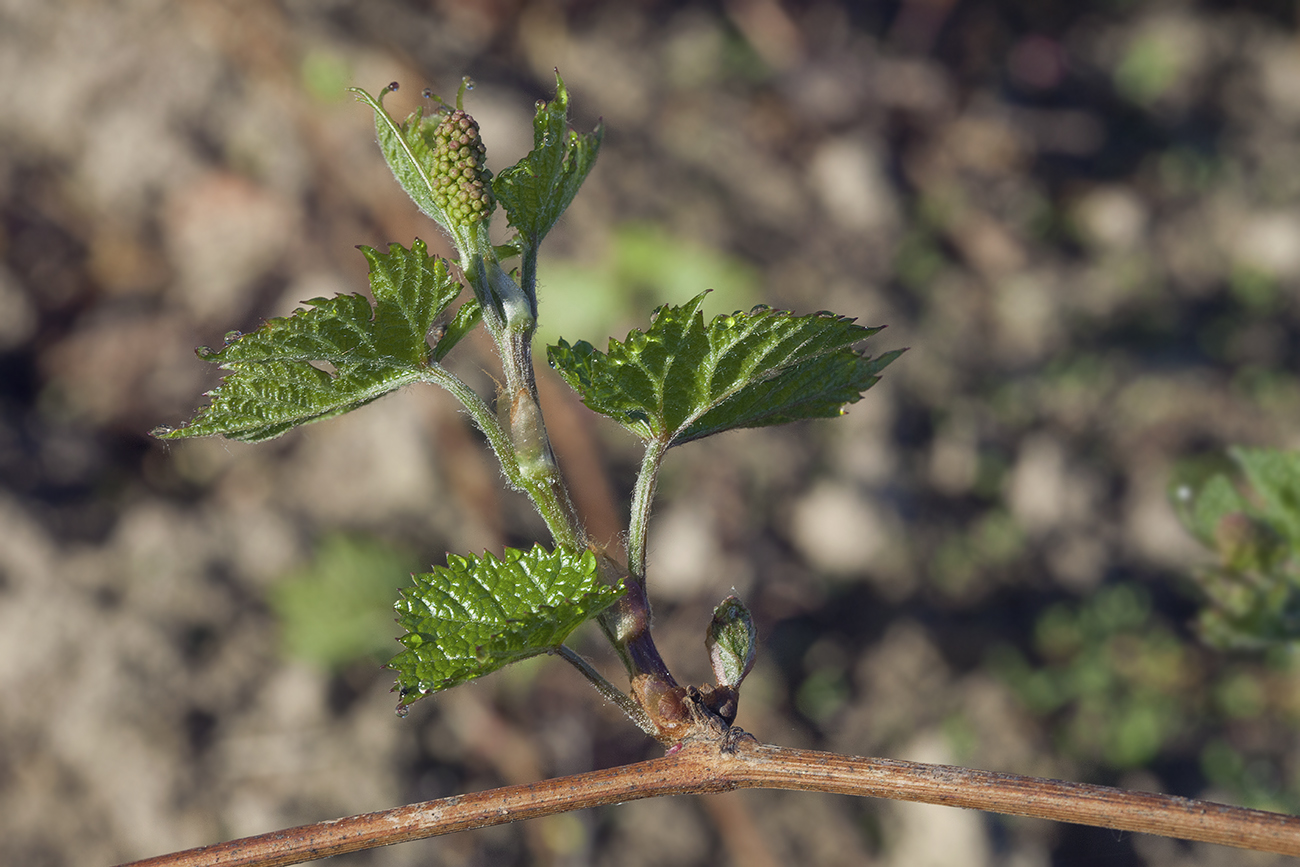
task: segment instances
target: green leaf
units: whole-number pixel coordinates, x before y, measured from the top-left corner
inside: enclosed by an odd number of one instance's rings
[[[449,323],[437,342],[431,357],[434,362],[440,362],[453,347],[482,320],[482,311],[480,303],[476,298],[471,298],[459,308],[458,312]]]
[[[589,550],[579,553],[561,549],[551,553],[538,545],[529,551],[506,549],[502,558],[448,556],[446,567],[435,567],[434,572],[414,576],[415,586],[404,591],[397,604],[398,622],[408,633],[399,640],[407,647],[387,665],[398,674],[397,688],[404,702],[469,681],[513,663],[557,648],[576,627],[617,601],[624,590],[601,582],[596,558]]]
[[[568,92],[557,71],[555,98],[549,102],[539,102],[534,121],[534,146],[532,151],[515,165],[500,172],[492,182],[493,193],[508,215],[509,224],[517,229],[525,242],[534,250],[568,207],[594,164],[603,136],[603,127],[599,124],[592,133],[581,134],[569,128],[567,122]]]
[[[382,98],[395,88],[395,84],[380,91],[380,98],[375,98],[361,88],[349,88],[358,100],[370,107],[375,115],[376,131],[381,150],[393,174],[422,212],[445,227],[450,223],[435,199],[436,193],[433,146],[429,138],[440,120],[437,116],[425,117],[422,110],[415,111],[402,123],[396,122],[382,105]]]
[[[1241,513],[1245,510],[1245,502],[1231,481],[1225,475],[1215,475],[1204,482],[1198,490],[1180,489],[1175,491],[1174,501],[1177,513],[1187,529],[1205,545],[1214,547],[1217,528],[1224,517]]]
[[[1284,534],[1293,546],[1300,547],[1300,452],[1291,452],[1273,449],[1234,447],[1229,453],[1241,467],[1250,485],[1259,495],[1264,507],[1262,516]]]
[[[591,409],[612,418],[641,438],[674,446],[730,429],[774,425],[802,419],[838,416],[846,404],[856,402],[902,350],[891,351],[873,359],[850,348],[881,329],[857,326],[852,319],[825,313],[800,316],[759,306],[749,313],[718,316],[706,325],[700,310],[704,297],[703,293],[684,305],[659,307],[647,332],[633,331],[623,343],[611,339],[606,354],[581,341],[571,346],[563,340],[548,349],[549,361]]]
[[[290,316],[268,320],[258,331],[246,335],[228,334],[227,343],[219,352],[200,347],[199,356],[231,372],[211,394],[211,402],[191,422],[179,428],[157,428],[153,433],[165,440],[218,434],[251,443],[271,439],[296,426],[347,412],[425,376],[430,371],[431,352],[427,337],[432,324],[460,292],[460,284],[448,274],[445,261],[428,255],[425,244],[417,239],[410,250],[394,243],[387,254],[367,247],[360,248],[370,263],[370,285],[376,304],[357,294],[311,299],[312,310],[299,309]],[[462,313],[445,332],[434,354],[441,358],[443,341],[457,341],[473,322],[473,308]]]

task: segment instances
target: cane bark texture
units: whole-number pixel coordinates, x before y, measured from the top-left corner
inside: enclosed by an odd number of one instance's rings
[[[697,739],[659,758],[609,769],[441,799],[279,831],[134,862],[122,867],[278,867],[356,851],[591,807],[668,795],[717,793],[742,788],[790,789],[884,798],[975,809],[1218,844],[1300,857],[1300,817],[1172,796],[948,766],[875,758],[863,758],[762,744],[733,728],[723,736]]]

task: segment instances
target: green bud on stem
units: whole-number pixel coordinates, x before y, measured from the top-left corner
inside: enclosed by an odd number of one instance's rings
[[[755,660],[757,635],[751,615],[746,606],[736,596],[728,596],[716,609],[705,640],[717,682],[722,687],[738,687],[751,670]]]

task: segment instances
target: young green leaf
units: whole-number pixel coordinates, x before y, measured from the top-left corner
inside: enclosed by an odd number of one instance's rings
[[[1300,548],[1300,452],[1273,449],[1236,447],[1229,451],[1232,457],[1242,469],[1252,488],[1258,493],[1263,505],[1263,515],[1284,534],[1293,547]]]
[[[440,362],[454,346],[482,320],[482,310],[479,301],[475,298],[471,298],[462,305],[441,334],[437,341],[431,356],[432,362]]]
[[[534,120],[534,146],[532,151],[515,165],[501,171],[492,182],[493,191],[507,213],[509,224],[518,230],[524,242],[534,250],[568,207],[594,164],[603,136],[603,127],[599,124],[592,133],[580,134],[567,126],[568,92],[557,70],[555,98],[548,102],[539,102]]]
[[[759,306],[751,312],[716,317],[706,326],[701,309],[703,293],[682,306],[661,306],[647,332],[633,331],[623,343],[611,339],[606,354],[582,340],[573,346],[562,340],[548,351],[549,362],[593,410],[612,418],[643,439],[673,446],[730,429],[774,425],[802,419],[837,416],[877,381],[881,371],[901,353],[900,349],[872,358],[850,347],[880,330],[856,325],[852,319],[825,313],[800,316]]]
[[[415,586],[404,591],[396,606],[399,624],[408,631],[400,640],[406,647],[387,666],[397,672],[397,687],[404,705],[427,694],[454,686],[521,660],[558,648],[571,631],[615,602],[625,590],[602,582],[596,558],[590,551],[546,550],[538,545],[527,552],[508,548],[500,559],[488,554],[480,558],[449,555],[446,567],[436,567],[432,573],[414,576]]]
[[[350,411],[402,386],[426,377],[430,369],[431,352],[427,337],[433,322],[461,292],[442,259],[428,255],[425,244],[417,239],[410,250],[394,243],[387,254],[370,248],[360,248],[370,263],[370,283],[376,306],[358,294],[312,299],[312,309],[295,311],[290,317],[270,319],[257,332],[231,337],[219,352],[201,348],[198,355],[231,372],[211,394],[212,401],[189,423],[179,428],[157,428],[153,434],[165,439],[218,435],[248,442],[269,440],[296,426]],[[439,356],[475,322],[473,307],[461,310],[432,353]]]

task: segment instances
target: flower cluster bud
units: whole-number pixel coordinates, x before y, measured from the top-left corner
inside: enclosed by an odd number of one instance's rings
[[[435,200],[451,223],[465,225],[477,223],[489,215],[496,206],[490,187],[491,172],[485,167],[485,151],[477,122],[461,108],[447,112],[433,132]]]

